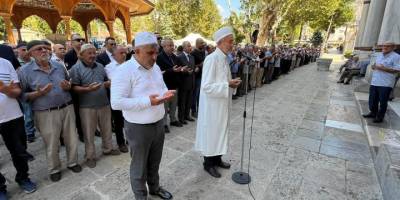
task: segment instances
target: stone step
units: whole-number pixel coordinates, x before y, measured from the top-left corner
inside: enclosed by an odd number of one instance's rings
[[[363,127],[367,136],[377,175],[380,183],[383,196],[385,200],[395,200],[399,199],[400,193],[400,119],[399,114],[400,102],[396,101],[392,102],[390,101],[384,122],[380,124],[374,124],[371,119],[362,119]],[[360,92],[355,92],[356,100],[361,114],[369,112],[368,105],[368,93]]]

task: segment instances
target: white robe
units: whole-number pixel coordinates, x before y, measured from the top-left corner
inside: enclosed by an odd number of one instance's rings
[[[232,95],[233,90],[229,86],[229,80],[231,80],[231,74],[229,65],[227,60],[227,56],[218,48],[214,52],[206,57],[203,66],[203,71],[201,85],[198,117],[196,135],[195,150],[200,152],[204,156],[210,156],[223,155],[227,153],[228,141],[228,133],[229,129]]]

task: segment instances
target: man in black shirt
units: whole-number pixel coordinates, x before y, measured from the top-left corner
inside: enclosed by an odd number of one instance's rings
[[[206,56],[205,53],[205,48],[206,44],[203,39],[199,38],[196,41],[196,47],[191,53],[191,54],[194,58],[195,62],[195,85],[193,94],[192,109],[192,115],[193,117],[197,117],[200,89],[202,73],[203,62],[204,62]]]
[[[159,54],[156,62],[159,67],[163,73],[164,82],[169,90],[176,90],[178,89],[180,73],[182,72],[182,65],[180,61],[174,53],[174,45],[173,40],[169,38],[162,39],[162,43],[163,50]],[[182,127],[182,124],[178,121],[176,116],[177,102],[178,101],[177,96],[179,95],[175,95],[171,100],[172,101],[164,103],[166,112],[165,115],[165,132],[168,133],[169,129],[167,123],[167,117],[169,112],[170,118],[170,125],[178,127]]]
[[[73,34],[71,37],[72,42],[71,43],[73,49],[72,49],[66,53],[64,60],[66,67],[68,70],[73,67],[72,66],[76,64],[78,60],[78,56],[77,56],[80,51],[80,49],[85,40],[78,34]]]

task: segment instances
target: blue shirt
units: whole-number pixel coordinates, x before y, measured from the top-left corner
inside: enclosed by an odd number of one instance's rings
[[[395,83],[396,75],[396,74],[386,72],[379,70],[374,70],[372,74],[372,76],[371,85],[376,86],[386,87],[390,87],[393,88]],[[400,70],[400,55],[394,52],[384,55],[383,53],[379,53],[376,58],[376,65],[382,65],[385,67]]]
[[[64,105],[72,100],[69,91],[65,91],[61,88],[60,83],[64,80],[69,80],[68,74],[64,67],[61,64],[51,61],[49,63],[51,67],[49,73],[45,72],[39,67],[35,61],[33,61],[21,67],[18,73],[22,90],[22,99],[27,101],[27,93],[31,92],[36,91],[39,86],[41,88],[50,83],[52,84],[52,88],[50,92],[45,95],[38,98],[32,101],[32,111],[40,111]]]

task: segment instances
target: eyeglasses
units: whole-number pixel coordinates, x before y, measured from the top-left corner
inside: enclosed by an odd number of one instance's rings
[[[109,45],[116,46],[116,43],[109,43]]]
[[[39,47],[33,50],[34,51],[44,51],[44,50],[48,51],[49,49],[45,47]]]
[[[75,39],[72,41],[83,42],[86,40],[82,39]]]
[[[59,48],[59,50],[65,50],[65,48]]]

